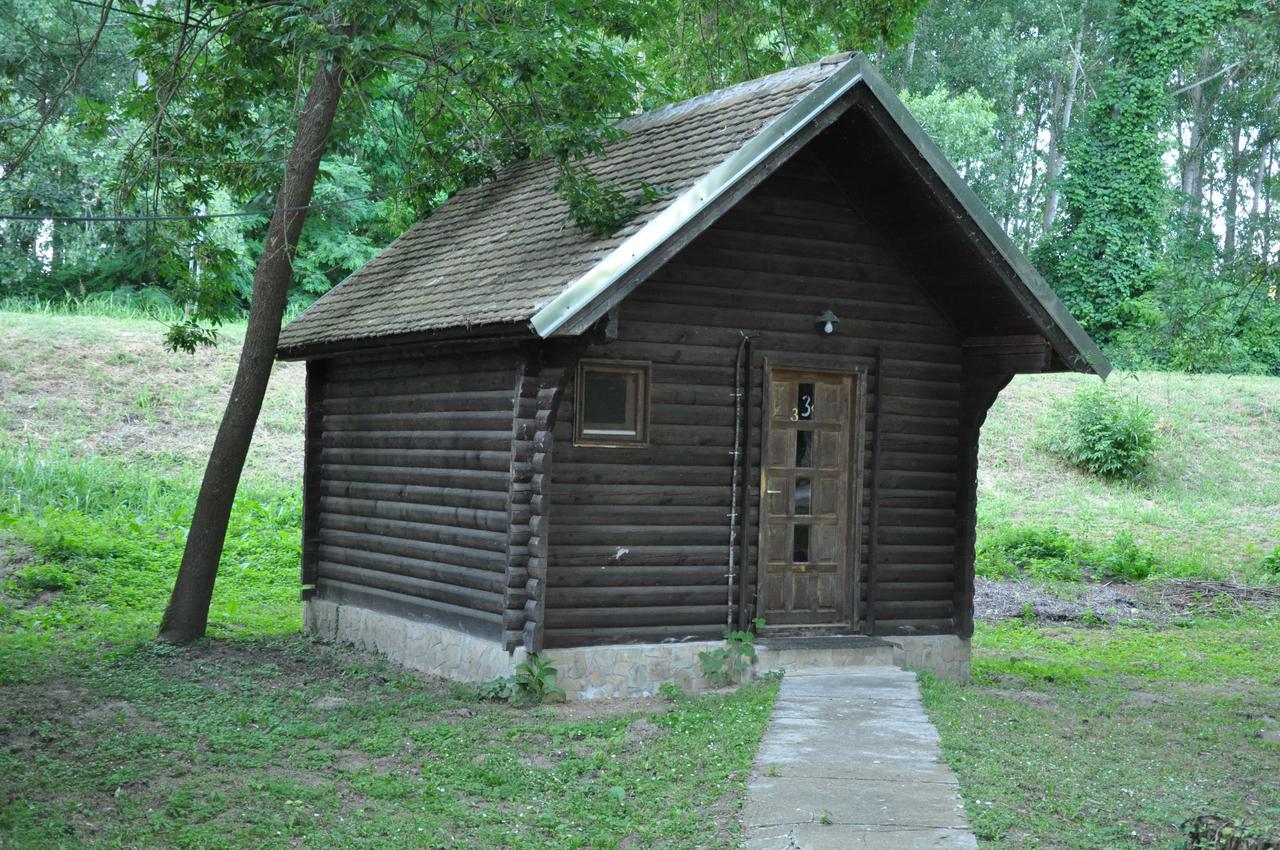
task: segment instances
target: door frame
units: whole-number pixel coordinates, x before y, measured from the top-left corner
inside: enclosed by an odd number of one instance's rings
[[[760,617],[759,604],[764,576],[766,522],[765,517],[768,461],[767,454],[772,423],[772,370],[805,371],[852,377],[852,420],[850,434],[847,504],[850,512],[846,536],[846,548],[848,563],[848,596],[845,601],[849,619],[846,623],[815,624],[814,630],[831,629],[857,633],[861,621],[860,590],[862,578],[862,508],[864,477],[867,460],[865,456],[866,430],[866,398],[869,367],[861,364],[835,363],[828,357],[770,353],[762,357],[762,383],[759,438],[759,485],[756,509],[757,540],[753,594],[755,615]],[[786,625],[778,629],[804,629],[807,627]]]

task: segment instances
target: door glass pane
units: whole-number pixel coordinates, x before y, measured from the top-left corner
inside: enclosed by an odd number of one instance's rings
[[[796,453],[794,466],[800,468],[812,467],[813,444],[814,431],[798,430],[796,433]]]
[[[797,524],[793,526],[793,542],[792,561],[796,563],[806,563],[809,559],[809,538],[810,526],[803,524]]]
[[[812,420],[814,416],[815,399],[814,386],[813,382],[801,382],[798,386],[798,398],[797,411],[799,420]]]
[[[794,505],[793,512],[797,515],[809,515],[811,511],[812,481],[808,478],[796,478],[794,488]]]

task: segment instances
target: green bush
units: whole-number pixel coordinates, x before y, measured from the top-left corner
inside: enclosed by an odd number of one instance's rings
[[[1263,558],[1262,563],[1263,570],[1271,575],[1280,576],[1280,546],[1277,546],[1271,553]]]
[[[1160,563],[1159,559],[1151,552],[1143,549],[1135,543],[1129,532],[1124,531],[1099,551],[1097,559],[1099,570],[1105,577],[1112,577],[1126,581],[1140,581],[1147,578],[1156,570]]]
[[[1050,450],[1082,469],[1110,480],[1132,481],[1145,471],[1154,456],[1157,439],[1154,414],[1148,406],[1137,398],[1124,398],[1103,385],[1093,385],[1078,392],[1058,409],[1061,419],[1058,432],[1049,442]]]
[[[1062,530],[1053,527],[1026,526],[999,529],[982,535],[977,545],[975,567],[976,574],[992,579],[1009,578],[1025,575],[1061,581],[1079,580],[1081,576],[1082,546]]]
[[[1143,580],[1158,572],[1167,574],[1169,565],[1153,552],[1139,545],[1128,531],[1120,532],[1115,539],[1099,544],[1078,540],[1066,532],[1051,526],[1004,527],[984,532],[978,539],[975,556],[975,571],[978,576],[994,579],[1026,577],[1055,581],[1071,581],[1113,579],[1130,582]]]

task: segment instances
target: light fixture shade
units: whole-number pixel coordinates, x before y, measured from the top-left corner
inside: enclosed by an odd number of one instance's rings
[[[815,325],[820,332],[824,334],[833,334],[839,322],[839,318],[832,310],[827,309],[815,319]]]

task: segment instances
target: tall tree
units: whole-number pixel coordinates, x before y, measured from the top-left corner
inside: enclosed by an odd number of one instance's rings
[[[255,269],[247,328],[231,393],[210,453],[175,585],[161,622],[159,636],[163,640],[182,641],[203,636],[233,502],[271,374],[297,247],[342,92],[346,43],[353,35],[350,23],[333,27],[340,40],[317,57],[315,71],[302,107],[262,253]]]
[[[1162,137],[1170,107],[1168,86],[1174,70],[1187,54],[1201,46],[1219,23],[1236,11],[1232,0],[1206,0],[1191,5],[1178,0],[1138,0],[1117,10],[1112,48],[1113,63],[1104,74],[1087,109],[1085,122],[1073,135],[1068,153],[1067,174],[1063,189],[1068,209],[1059,229],[1038,253],[1045,273],[1083,326],[1106,343],[1126,321],[1125,311],[1132,299],[1153,287],[1153,269],[1167,234],[1167,223],[1172,197],[1162,162],[1167,144]]]

